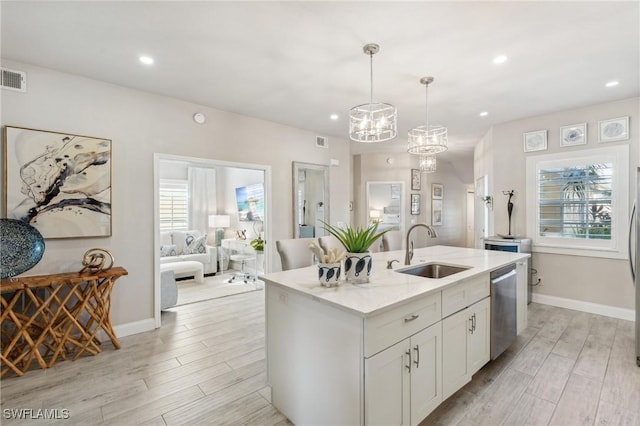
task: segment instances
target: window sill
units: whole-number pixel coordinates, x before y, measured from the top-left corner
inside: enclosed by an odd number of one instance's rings
[[[534,244],[532,246],[532,251],[535,253],[540,253],[557,254],[573,256],[592,257],[625,260],[627,259],[627,255],[626,250],[624,251],[612,249],[577,247],[568,247],[546,244]]]

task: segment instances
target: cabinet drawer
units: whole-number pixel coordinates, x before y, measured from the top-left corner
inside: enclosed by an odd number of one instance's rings
[[[364,324],[364,339],[365,357],[369,357],[398,342],[439,321],[442,317],[441,300],[441,294],[439,292],[401,306],[390,311],[365,319]]]
[[[482,274],[459,283],[442,291],[442,316],[446,317],[458,311],[467,307],[490,294],[490,280],[488,274]]]

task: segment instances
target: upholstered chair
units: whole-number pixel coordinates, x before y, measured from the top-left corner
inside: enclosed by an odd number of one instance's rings
[[[330,249],[334,248],[338,249],[339,254],[340,253],[345,250],[343,245],[337,238],[332,235],[325,236],[319,237],[319,243],[321,248],[327,253]]]
[[[298,238],[296,239],[276,240],[276,248],[280,256],[283,271],[305,267],[313,264],[313,254],[309,247],[312,242],[318,244],[318,239],[314,238]]]
[[[385,233],[382,238],[383,251],[402,250],[403,248],[403,240],[404,236],[401,231],[392,230]]]

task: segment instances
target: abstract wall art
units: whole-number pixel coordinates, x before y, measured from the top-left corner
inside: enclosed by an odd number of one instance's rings
[[[111,237],[111,185],[112,179],[111,140],[93,137],[15,127],[4,126],[4,153],[5,217],[26,222],[36,228],[45,239],[91,237]]]

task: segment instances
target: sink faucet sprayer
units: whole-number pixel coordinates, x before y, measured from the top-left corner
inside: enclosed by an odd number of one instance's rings
[[[418,223],[410,227],[407,232],[406,239],[405,265],[409,265],[412,259],[413,255],[413,242],[410,238],[411,233],[414,229],[418,227],[422,227],[426,228],[428,233],[431,238],[436,238],[437,234],[435,230],[430,226],[422,223]]]

